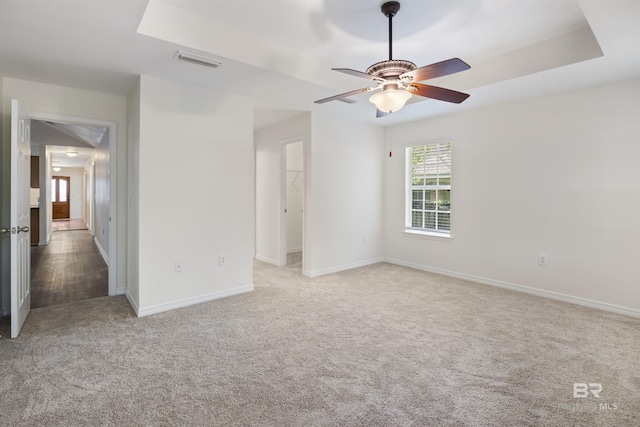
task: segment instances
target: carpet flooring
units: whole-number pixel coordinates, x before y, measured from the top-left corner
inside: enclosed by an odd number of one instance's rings
[[[278,268],[256,261],[253,292],[137,319],[124,297],[106,297],[32,310],[18,339],[9,340],[7,318],[0,323],[0,418],[3,425],[22,426],[95,425],[301,426],[638,426],[640,407],[640,319],[633,318],[441,276],[384,263],[311,279],[301,276],[299,267]],[[589,383],[600,396],[574,397],[574,383]]]

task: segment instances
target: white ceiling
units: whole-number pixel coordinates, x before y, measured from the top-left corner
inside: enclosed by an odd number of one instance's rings
[[[365,93],[354,97],[355,105],[338,102],[316,105],[314,100],[371,85],[366,80],[329,70],[336,66],[364,71],[371,64],[387,59],[387,18],[379,11],[380,0],[150,0],[0,0],[0,63],[5,76],[122,95],[126,95],[140,73],[229,91],[255,98],[257,127],[312,109],[384,126],[526,97],[640,76],[640,1],[607,0],[401,0],[401,9],[394,19],[394,59],[407,59],[421,66],[458,56],[471,65],[471,70],[426,82],[470,93],[470,99],[459,105],[425,99],[379,120]],[[173,60],[177,48],[207,54],[223,62],[217,70]]]
[[[51,158],[52,166],[69,167],[83,167],[87,164],[95,149],[99,144],[103,136],[108,131],[107,127],[65,122],[56,122],[37,120],[32,120],[31,125],[31,143],[35,146],[47,145]],[[65,154],[68,152],[77,152],[76,156],[70,157]]]
[[[93,148],[79,147],[59,146],[50,145],[48,146],[51,156],[53,167],[58,166],[64,168],[84,168],[91,157],[94,150]],[[65,154],[69,151],[79,153],[74,157],[70,157]]]

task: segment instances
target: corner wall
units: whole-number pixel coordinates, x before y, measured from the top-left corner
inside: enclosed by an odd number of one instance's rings
[[[624,313],[640,317],[640,80],[633,80],[567,92],[391,127],[386,130],[387,143],[395,156],[385,161],[385,257],[392,262]],[[452,216],[452,240],[404,234],[404,146],[449,137],[453,141]],[[548,255],[548,266],[538,266],[538,254]]]
[[[127,269],[127,285],[126,297],[137,314],[140,306],[139,299],[139,195],[140,133],[140,77],[127,96],[127,135],[128,141],[127,150],[127,175],[128,179],[127,196],[127,244],[128,248]]]
[[[355,122],[338,117],[313,112],[311,125],[312,133],[311,138],[309,164],[305,169],[305,177],[308,182],[306,204],[306,229],[305,258],[309,261],[304,273],[312,277],[375,263],[383,260],[383,206],[382,202],[383,184],[384,129],[376,126]]]
[[[254,202],[253,102],[247,98],[206,88],[142,76],[140,80],[140,113],[137,199],[130,202],[138,208],[139,247],[137,256],[139,260],[138,286],[139,296],[138,315],[142,316],[225,296],[253,290],[254,233],[253,226]],[[219,255],[225,255],[227,265],[219,266]],[[182,263],[182,272],[176,272],[176,262]]]

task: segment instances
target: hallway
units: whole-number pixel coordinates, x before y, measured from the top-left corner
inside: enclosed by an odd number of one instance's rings
[[[48,246],[33,246],[31,250],[31,308],[38,308],[95,298],[108,295],[108,268],[97,247],[90,232],[86,230],[60,231],[54,232]]]

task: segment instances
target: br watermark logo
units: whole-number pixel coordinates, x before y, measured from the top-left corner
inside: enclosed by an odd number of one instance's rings
[[[588,398],[590,393],[596,398],[600,398],[600,394],[603,388],[600,383],[573,383],[573,398]]]
[[[601,383],[573,383],[573,399],[586,399],[584,400],[578,400],[568,404],[558,404],[561,409],[577,411],[618,410],[618,403],[603,402],[595,399],[601,399],[601,395],[603,392],[603,387]]]

